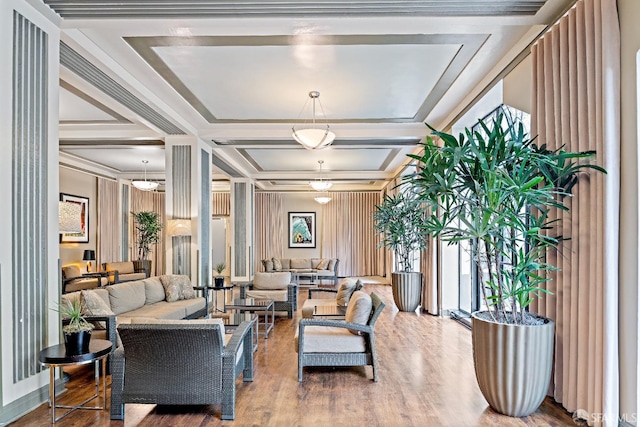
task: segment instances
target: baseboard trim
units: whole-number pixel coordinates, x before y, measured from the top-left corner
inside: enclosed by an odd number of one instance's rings
[[[44,386],[31,392],[12,402],[7,405],[0,408],[0,426],[5,426],[15,421],[35,409],[39,406],[48,401],[49,393],[49,385]],[[64,391],[64,381],[58,379],[55,384],[56,394],[57,395]]]

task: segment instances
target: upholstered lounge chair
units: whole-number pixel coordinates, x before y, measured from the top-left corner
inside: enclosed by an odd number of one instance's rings
[[[170,405],[197,405],[222,404],[222,419],[232,421],[235,417],[236,379],[242,372],[244,381],[253,381],[253,329],[250,322],[243,322],[235,331],[228,342],[224,344],[224,337],[219,319],[168,321],[175,324],[121,324],[118,329],[123,345],[114,352],[112,364],[111,405],[111,419],[124,420],[126,403]]]
[[[149,277],[145,268],[137,269],[132,261],[125,261],[123,262],[110,262],[102,264],[104,271],[108,273],[109,283],[112,284],[128,281],[140,280]]]
[[[338,288],[339,289],[323,288],[311,288],[308,290],[309,294],[309,298],[304,303],[301,310],[303,318],[312,318],[316,306],[347,306],[352,293],[362,289],[362,281],[350,278],[343,278]],[[336,295],[334,298],[313,298],[319,294],[327,294],[327,293]]]
[[[293,312],[297,309],[298,291],[298,287],[296,283],[291,283],[291,272],[276,272],[270,273],[260,272],[256,272],[252,283],[247,284],[240,286],[240,297],[245,298],[266,299],[274,301],[274,307],[275,311],[286,311],[289,319],[293,317]]]
[[[100,277],[96,276],[90,277],[83,276],[79,267],[75,265],[71,265],[62,267],[62,294],[88,289],[97,288],[108,284],[108,279],[105,277]]]
[[[302,382],[303,366],[364,366],[371,365],[373,370],[373,380],[378,381],[376,350],[374,332],[375,323],[385,305],[377,295],[372,292],[368,301],[369,296],[361,291],[355,291],[350,300],[345,320],[301,319],[296,337],[295,344],[298,355],[298,381]]]

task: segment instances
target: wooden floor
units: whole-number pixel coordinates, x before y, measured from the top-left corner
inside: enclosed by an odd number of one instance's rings
[[[293,337],[298,319],[277,318],[274,331],[268,340],[261,339],[255,358],[257,371],[253,383],[244,383],[239,379],[237,385],[237,416],[234,422],[220,420],[220,406],[194,407],[157,407],[153,405],[126,405],[125,422],[110,421],[108,411],[77,411],[56,424],[60,426],[210,426],[225,425],[250,426],[489,426],[573,426],[571,415],[548,398],[534,415],[521,419],[502,416],[490,409],[479,391],[474,375],[470,331],[450,319],[397,311],[392,301],[390,286],[366,284],[365,291],[374,291],[383,297],[387,305],[376,325],[376,333],[380,370],[380,381],[374,384],[370,367],[338,368],[305,368],[303,383],[297,382],[297,357],[293,345]],[[71,369],[72,379],[67,385],[68,391],[58,399],[61,404],[66,399],[77,401],[91,393],[92,369],[86,367]],[[44,404],[11,425],[17,426],[42,426],[50,423],[48,406]],[[300,293],[300,307],[306,296],[305,291]]]

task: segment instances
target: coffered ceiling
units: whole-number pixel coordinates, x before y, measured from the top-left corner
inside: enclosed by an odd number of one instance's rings
[[[309,180],[317,177],[318,160],[324,160],[325,173],[334,183],[332,190],[377,190],[402,170],[409,152],[415,151],[427,132],[426,122],[440,129],[448,125],[494,81],[515,64],[539,34],[575,1],[571,0],[446,0],[317,2],[311,1],[278,1],[224,2],[212,0],[170,1],[158,0],[100,1],[45,0],[40,6],[61,17],[60,124],[61,163],[107,176],[127,178],[140,177],[143,160],[148,160],[149,176],[162,178],[164,167],[164,143],[168,138],[195,137],[214,148],[213,178],[252,177],[262,190],[307,191]],[[322,107],[337,140],[328,149],[307,151],[292,139],[291,126],[311,118],[301,111],[311,90],[319,90]]]

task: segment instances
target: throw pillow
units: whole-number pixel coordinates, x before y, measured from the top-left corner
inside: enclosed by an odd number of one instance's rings
[[[191,286],[188,276],[182,275],[163,275],[159,277],[165,290],[166,300],[168,302],[174,302],[183,299],[185,299],[184,294],[182,289],[186,287],[185,283],[189,286]],[[192,293],[193,291],[192,287],[191,289]]]
[[[282,265],[279,259],[277,258],[273,258],[273,262],[274,270],[277,271],[282,271]]]
[[[82,290],[81,293],[83,304],[83,315],[106,316],[110,316],[114,314],[109,305],[94,291]],[[96,327],[98,329],[106,329],[106,322],[97,322]]]
[[[340,284],[337,292],[336,299],[336,304],[339,306],[347,306],[351,297],[353,293],[356,289],[356,281],[352,279],[344,279]]]
[[[274,264],[272,259],[266,259],[263,261],[265,268],[265,272],[269,272],[274,271]]]
[[[315,268],[319,270],[323,270],[327,269],[328,263],[329,265],[329,260],[327,259],[320,259],[315,267]]]
[[[350,299],[345,316],[345,321],[353,323],[363,324],[367,324],[372,310],[372,301],[370,295],[369,295],[362,291],[355,291]],[[353,334],[360,335],[360,331],[348,330]]]
[[[327,270],[334,271],[337,261],[337,259],[330,259],[328,263]]]

